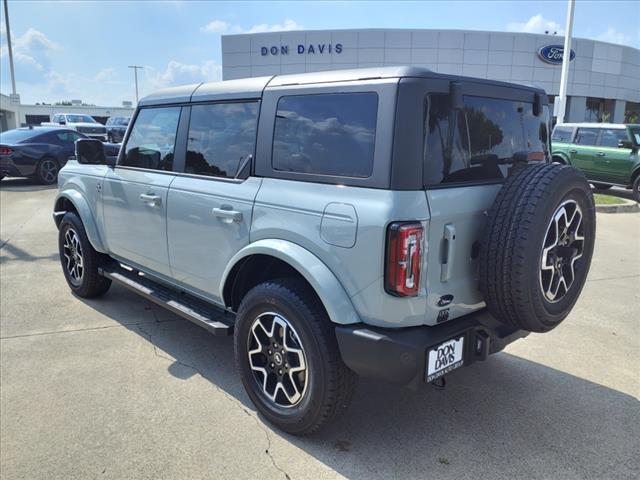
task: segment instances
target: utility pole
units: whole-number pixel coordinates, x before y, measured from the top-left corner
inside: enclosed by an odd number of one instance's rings
[[[12,85],[12,94],[16,96],[16,88],[15,77],[12,48],[10,28],[9,18],[8,11],[8,0],[4,0],[4,13],[5,19],[7,40],[9,60],[10,72],[11,79]]]
[[[564,124],[566,110],[567,98],[566,94],[567,90],[569,64],[571,59],[571,49],[572,31],[574,11],[575,4],[575,0],[568,0],[567,11],[566,27],[564,43],[562,68],[559,94],[558,99],[560,103],[557,112],[557,124]]]
[[[142,66],[133,65],[127,67],[130,68],[134,70],[135,87],[136,97],[136,103],[137,105],[139,99],[138,86],[138,79],[137,70],[145,68]]]

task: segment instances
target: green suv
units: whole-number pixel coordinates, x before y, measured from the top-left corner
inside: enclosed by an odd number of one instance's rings
[[[583,171],[594,186],[599,189],[607,189],[614,185],[633,189],[633,198],[640,203],[640,158],[638,152],[640,144],[640,124],[605,124],[581,123],[579,124],[562,124],[555,127],[552,134],[552,155],[555,162],[574,166]]]

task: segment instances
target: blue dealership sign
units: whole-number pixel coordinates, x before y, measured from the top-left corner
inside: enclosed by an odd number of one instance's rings
[[[561,64],[563,60],[564,48],[562,45],[548,45],[541,47],[538,51],[538,56],[544,61],[551,64]],[[575,58],[575,53],[572,49],[570,52],[570,61]]]

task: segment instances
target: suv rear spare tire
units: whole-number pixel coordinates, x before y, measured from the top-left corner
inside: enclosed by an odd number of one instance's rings
[[[501,322],[534,332],[546,332],[557,326],[571,311],[584,285],[590,265],[595,241],[595,205],[587,178],[573,167],[548,163],[539,163],[526,166],[508,177],[489,212],[480,253],[480,287],[490,312]]]

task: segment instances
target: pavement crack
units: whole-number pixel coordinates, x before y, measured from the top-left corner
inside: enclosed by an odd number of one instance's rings
[[[203,372],[195,366],[181,361],[177,359],[170,357],[159,351],[158,347],[153,340],[152,334],[143,328],[140,324],[136,324],[137,328],[148,341],[152,345],[154,353],[157,357],[193,370],[197,374],[211,385],[237,408],[253,420],[258,428],[263,432],[266,440],[266,444],[265,453],[269,458],[274,468],[280,472],[286,480],[291,480],[291,476],[279,465],[271,451],[271,437],[268,430],[259,420],[256,415],[247,408],[237,399],[207,379]]]

